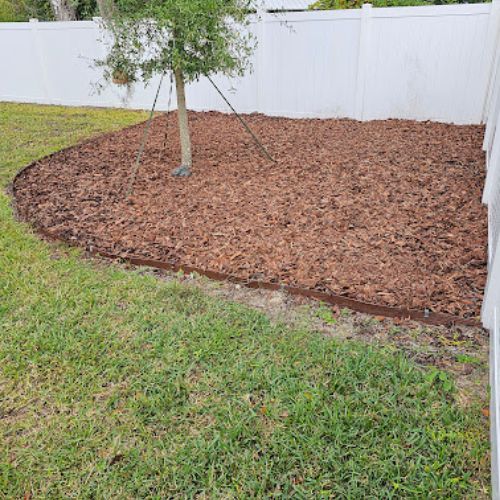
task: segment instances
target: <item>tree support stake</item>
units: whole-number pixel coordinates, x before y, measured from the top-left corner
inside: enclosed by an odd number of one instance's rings
[[[267,158],[271,161],[275,163],[276,162],[254,133],[249,126],[238,113],[232,105],[212,79],[211,77],[207,75],[207,78],[232,111],[236,116],[243,126],[252,137],[259,148]]]
[[[165,73],[164,72],[161,76],[160,80],[153,104],[150,113],[148,120],[145,127],[141,144],[137,154],[136,160],[134,165],[131,177],[129,183],[126,196],[128,197],[132,194],[137,174],[142,158],[149,133],[150,128],[156,106]]]

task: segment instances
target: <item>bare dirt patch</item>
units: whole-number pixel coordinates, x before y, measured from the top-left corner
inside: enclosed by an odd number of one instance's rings
[[[96,139],[43,160],[19,176],[15,184],[17,209],[23,218],[68,240],[76,240],[80,245],[122,255],[133,255],[217,271],[249,279],[259,279],[339,294],[376,304],[431,310],[467,317],[478,316],[486,277],[486,213],[480,202],[484,175],[484,156],[481,148],[483,128],[396,120],[361,122],[350,120],[295,120],[251,115],[246,118],[277,161],[272,164],[262,156],[233,116],[216,113],[190,113],[194,151],[194,175],[187,179],[172,178],[168,173],[179,164],[179,149],[174,114],[155,118],[132,198],[126,199],[125,191],[143,129],[143,124]],[[167,126],[169,133],[166,150],[162,147]]]

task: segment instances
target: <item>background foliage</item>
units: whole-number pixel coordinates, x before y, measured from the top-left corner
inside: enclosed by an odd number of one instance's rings
[[[48,0],[0,0],[0,22],[6,22],[27,21],[31,18],[37,18],[41,20],[52,20],[53,18],[52,10]],[[95,5],[95,0],[83,0],[87,2],[93,1]]]
[[[26,21],[30,18],[37,18],[41,20],[53,20],[53,14],[48,0],[0,0],[0,22]],[[483,0],[470,0],[466,2],[463,0],[371,0],[372,5],[376,7],[399,6],[434,5],[464,3],[479,3]],[[318,0],[311,5],[311,9],[325,10],[330,9],[341,9],[360,8],[365,1],[363,0]],[[99,15],[96,0],[73,0],[77,7],[77,18],[81,20],[90,19],[94,16]],[[487,2],[492,0],[484,0]]]
[[[49,21],[54,20],[53,12],[49,0],[0,0],[0,22],[4,22],[27,21],[31,18],[37,18],[43,21]],[[98,16],[99,12],[96,0],[73,0],[72,4],[76,6],[76,15],[78,20],[83,20],[90,19],[94,16]]]
[[[465,3],[481,3],[483,0],[471,0],[467,1],[463,0],[372,0],[368,1],[364,0],[318,0],[309,7],[315,10],[345,9],[360,8],[365,3],[370,3],[375,7],[387,7],[404,6],[439,5]],[[484,0],[487,2],[492,0]]]

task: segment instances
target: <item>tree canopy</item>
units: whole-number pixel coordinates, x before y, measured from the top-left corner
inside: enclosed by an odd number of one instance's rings
[[[106,25],[113,34],[114,44],[105,61],[107,76],[111,76],[114,70],[124,71],[133,80],[140,78],[147,81],[155,74],[171,70],[180,69],[186,82],[197,79],[201,76],[215,73],[242,74],[247,65],[249,56],[253,48],[252,37],[242,29],[248,22],[247,15],[251,6],[251,0],[150,0],[146,2],[142,0],[116,0],[114,4],[112,15],[106,21]]]

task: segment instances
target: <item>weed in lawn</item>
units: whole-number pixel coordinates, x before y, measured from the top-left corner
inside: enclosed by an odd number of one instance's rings
[[[442,370],[438,370],[433,368],[427,374],[426,379],[429,383],[440,386],[445,393],[450,393],[454,388],[453,383],[448,374]]]
[[[325,304],[321,303],[316,310],[316,315],[320,320],[329,325],[334,325],[337,321],[332,311],[332,308]]]
[[[489,476],[487,421],[477,403],[464,410],[454,402],[452,379],[419,367],[396,350],[340,340],[301,328],[289,328],[247,307],[209,297],[206,293],[173,280],[163,282],[150,275],[83,260],[80,251],[50,246],[36,238],[25,225],[14,222],[7,195],[0,193],[0,397],[3,403],[0,424],[0,494],[5,497],[126,497],[214,497],[241,498],[273,496],[375,498],[412,497],[453,498],[487,497]],[[0,181],[4,186],[20,167],[38,157],[91,134],[138,120],[145,115],[121,111],[69,109],[0,104]]]
[[[458,354],[456,357],[456,361],[460,363],[476,365],[480,365],[483,364],[482,360],[474,356],[470,355],[462,354]]]
[[[401,328],[397,326],[391,326],[389,330],[389,334],[394,336],[395,335],[399,335],[397,334],[401,333]]]
[[[345,318],[351,316],[351,310],[350,310],[347,308],[342,308],[340,311],[340,315]]]

